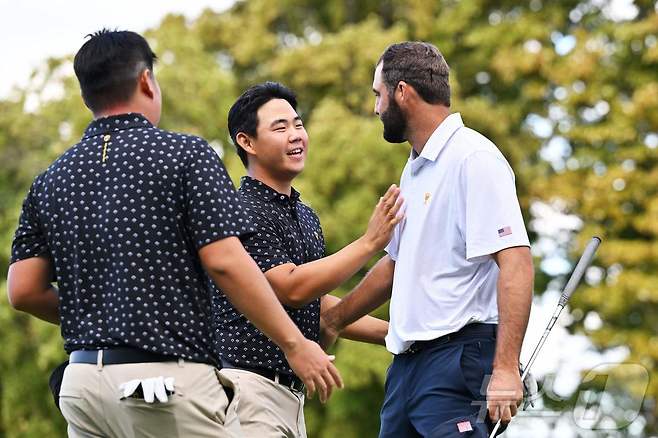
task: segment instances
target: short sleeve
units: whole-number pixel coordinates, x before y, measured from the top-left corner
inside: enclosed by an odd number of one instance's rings
[[[393,261],[397,261],[401,236],[406,223],[406,217],[394,227],[392,237],[385,249],[385,251]],[[409,168],[409,164],[407,163],[404,168],[400,180],[400,188],[404,197],[406,182],[410,171]],[[402,206],[400,211],[406,215],[406,210],[407,206],[405,201]]]
[[[530,246],[516,193],[514,175],[511,168],[504,158],[488,151],[478,151],[469,155],[463,163],[461,184],[465,189],[464,198],[465,226],[463,231],[465,236],[467,260],[474,262],[483,261],[488,256],[504,249],[517,246]]]
[[[187,163],[184,176],[184,197],[186,201],[186,225],[193,241],[198,249],[217,240],[233,236],[240,236],[251,231],[247,221],[234,186],[222,162],[214,150],[202,139],[192,140],[193,144],[191,155]]]
[[[12,246],[11,263],[30,258],[46,255],[50,256],[50,251],[45,233],[38,216],[38,189],[42,175],[40,175],[33,183],[23,203],[18,226],[14,235]]]
[[[396,225],[393,231],[392,237],[391,239],[385,248],[385,251],[393,261],[397,261],[400,239],[401,229],[404,225],[406,219],[404,219]]]
[[[242,242],[246,250],[256,263],[263,273],[275,267],[288,263],[294,263],[287,252],[282,237],[274,224],[261,214],[250,214],[247,208],[249,221],[255,229],[254,233],[247,235],[242,238]]]

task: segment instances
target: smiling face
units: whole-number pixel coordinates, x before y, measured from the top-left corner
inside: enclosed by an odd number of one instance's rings
[[[266,173],[276,180],[289,182],[303,170],[308,149],[308,136],[300,117],[290,104],[285,99],[271,99],[257,110],[257,128],[255,137],[247,136],[250,147],[246,149],[249,154],[249,167],[256,166],[261,171]]]

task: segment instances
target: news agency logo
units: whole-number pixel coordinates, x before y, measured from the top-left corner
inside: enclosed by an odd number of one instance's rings
[[[642,411],[649,382],[649,372],[645,366],[635,363],[602,363],[585,372],[575,393],[567,397],[560,396],[553,389],[555,375],[546,375],[537,392],[533,394],[524,394],[524,401],[509,428],[513,428],[517,418],[539,418],[547,420],[568,417],[575,426],[583,430],[592,431],[617,431],[628,428],[638,417]],[[487,414],[487,402],[477,401],[471,404],[479,406],[478,421],[484,421]],[[491,376],[486,376],[482,385],[481,394],[485,394]],[[561,410],[547,408],[556,405],[566,406]],[[493,395],[502,397],[507,395],[501,392]]]

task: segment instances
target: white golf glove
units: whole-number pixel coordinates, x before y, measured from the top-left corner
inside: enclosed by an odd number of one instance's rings
[[[538,388],[538,384],[534,376],[529,372],[523,381],[523,391],[524,395],[523,408],[524,410],[528,408],[528,406],[534,407],[534,401],[541,397]],[[521,371],[523,368],[521,364]]]
[[[168,395],[174,394],[174,378],[170,377],[164,378],[163,376],[132,380],[120,384],[119,389],[122,394],[121,400],[129,397],[140,398],[138,390],[141,385],[141,392],[146,403],[154,403],[157,398],[158,402],[164,403],[168,401]]]

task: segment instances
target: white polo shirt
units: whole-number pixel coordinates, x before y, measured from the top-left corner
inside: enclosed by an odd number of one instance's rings
[[[453,113],[442,122],[428,140],[420,156],[415,157],[413,149],[402,175],[400,185],[406,205],[405,220],[398,225],[386,250],[390,257],[396,262],[390,308],[390,324],[386,341],[387,349],[397,355],[409,347],[413,341],[428,340],[457,331],[470,322],[498,323],[496,286],[499,270],[491,255],[503,249],[516,246],[530,246],[517,198],[513,171],[502,154],[492,142],[477,132],[464,126],[459,113]]]

